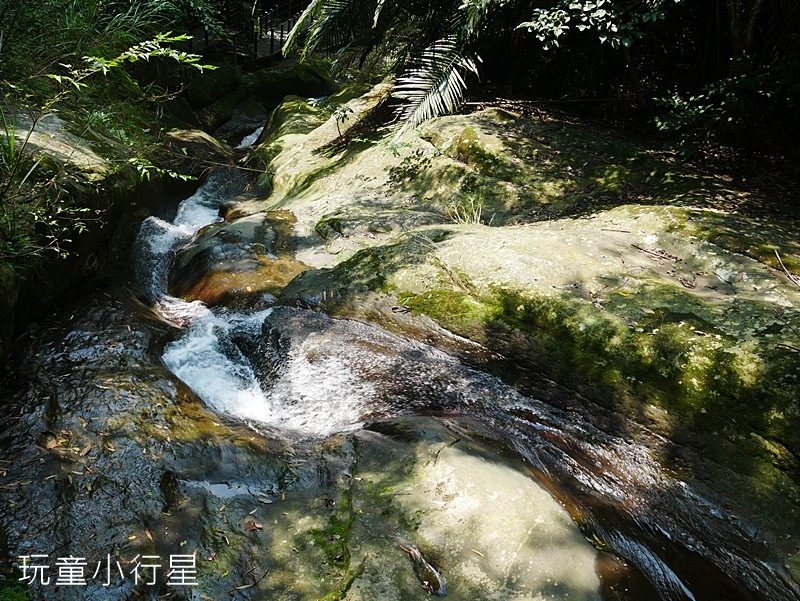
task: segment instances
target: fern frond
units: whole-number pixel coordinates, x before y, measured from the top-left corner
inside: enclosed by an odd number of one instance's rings
[[[413,60],[411,65],[402,76],[398,78],[394,93],[395,97],[408,100],[409,104],[399,110],[399,118],[405,122],[403,129],[416,126],[429,119],[454,112],[461,104],[466,86],[464,77],[469,71],[478,76],[477,63],[470,57],[465,55],[462,47],[454,37],[439,40],[427,48],[420,56]]]

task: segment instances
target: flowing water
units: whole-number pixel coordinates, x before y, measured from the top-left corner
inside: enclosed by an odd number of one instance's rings
[[[162,358],[167,367],[216,412],[247,421],[257,429],[263,424],[295,437],[318,438],[362,427],[366,423],[402,414],[446,415],[465,430],[523,458],[539,481],[567,507],[585,535],[637,567],[662,599],[795,599],[796,591],[781,568],[751,555],[758,534],[724,514],[689,485],[667,474],[646,448],[605,432],[580,417],[520,394],[493,377],[466,366],[445,353],[425,345],[397,338],[375,327],[332,319],[296,309],[279,308],[245,312],[221,308],[210,309],[199,302],[188,303],[168,295],[167,276],[172,258],[201,228],[218,221],[217,206],[243,189],[244,181],[236,172],[220,171],[211,176],[195,195],[181,203],[173,223],[151,217],[143,223],[137,245],[139,280],[164,318],[183,327],[180,337],[166,345]],[[634,592],[617,598],[643,599]]]

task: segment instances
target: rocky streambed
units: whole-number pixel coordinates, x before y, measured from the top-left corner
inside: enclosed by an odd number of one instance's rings
[[[359,139],[350,143],[318,101],[290,98],[273,113],[259,148],[272,176],[255,187],[236,171],[218,171],[168,219],[149,218],[142,226],[136,252],[138,280],[103,288],[27,330],[5,381],[0,494],[3,549],[31,582],[26,590],[40,599],[414,599],[436,594],[456,599],[796,599],[798,516],[796,461],[797,294],[790,277],[798,259],[792,227],[701,206],[707,181],[622,145],[497,111],[440,120],[391,149]],[[386,91],[381,88],[329,100],[352,108],[353,127],[380,107]],[[558,157],[567,149],[604,160],[605,171],[586,160],[578,174]],[[633,182],[661,195],[658,208],[633,202]],[[603,205],[586,218],[567,217],[578,201]],[[785,260],[785,274],[769,261],[770,251]]]

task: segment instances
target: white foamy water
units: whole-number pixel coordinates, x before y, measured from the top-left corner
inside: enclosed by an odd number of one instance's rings
[[[156,302],[167,293],[168,283],[168,273],[171,261],[179,247],[190,240],[204,226],[223,220],[219,216],[219,206],[226,197],[239,191],[244,184],[243,176],[235,171],[220,171],[211,175],[205,183],[190,197],[180,203],[175,218],[171,223],[157,217],[150,216],[142,222],[136,243],[136,277],[144,286],[152,301]]]
[[[335,356],[309,360],[303,348],[292,353],[281,371],[283,375],[271,389],[264,390],[248,360],[232,340],[236,337],[258,338],[263,321],[272,309],[267,309],[253,314],[231,313],[219,317],[210,312],[193,320],[182,338],[167,345],[162,358],[168,368],[214,409],[240,418],[264,423],[301,434],[321,436],[357,428],[364,411],[365,400],[373,398],[375,393],[371,385],[352,373],[345,362]]]
[[[203,227],[222,220],[218,214],[220,203],[240,192],[245,185],[241,175],[232,171],[215,172],[191,197],[181,202],[172,223],[156,217],[149,217],[142,223],[136,244],[136,274],[156,307],[166,320],[186,329],[181,338],[167,345],[163,355],[164,364],[214,410],[248,420],[261,422],[302,434],[318,436],[356,428],[362,416],[365,400],[374,397],[374,391],[351,372],[342,359],[331,357],[311,361],[300,352],[291,355],[286,366],[287,377],[282,377],[270,390],[264,390],[248,359],[236,343],[243,340],[255,347],[264,320],[272,309],[249,313],[212,309],[199,301],[190,302],[168,295],[168,278],[171,264],[178,250],[190,241]],[[252,144],[264,128],[260,128],[242,140],[242,145]]]
[[[271,405],[263,391],[249,363],[231,338],[233,334],[257,335],[260,330],[260,325],[271,310],[269,309],[251,315],[235,314],[219,317],[208,310],[204,315],[197,315],[191,322],[182,338],[167,345],[162,357],[167,367],[207,403],[218,411],[245,418],[268,421],[272,411]]]
[[[245,136],[237,147],[237,149],[242,149],[251,147],[256,141],[262,132],[264,128],[262,125],[249,135]]]

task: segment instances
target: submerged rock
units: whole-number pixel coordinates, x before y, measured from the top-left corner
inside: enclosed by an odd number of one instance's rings
[[[311,268],[294,259],[291,241],[291,226],[294,221],[293,215],[287,211],[274,211],[235,218],[225,222],[208,226],[177,255],[171,270],[169,280],[172,293],[189,301],[200,300],[210,306],[225,304],[233,305],[246,303],[248,298],[258,300],[266,294],[276,295],[298,274]]]
[[[594,567],[598,552],[587,542],[563,508],[525,473],[522,466],[506,460],[475,440],[437,420],[426,418],[406,418],[373,424],[372,429],[358,434],[360,457],[353,501],[359,512],[350,532],[351,565],[358,565],[362,575],[354,580],[346,600],[399,599],[421,589],[454,600],[489,600],[556,598],[599,601],[601,584]]]

